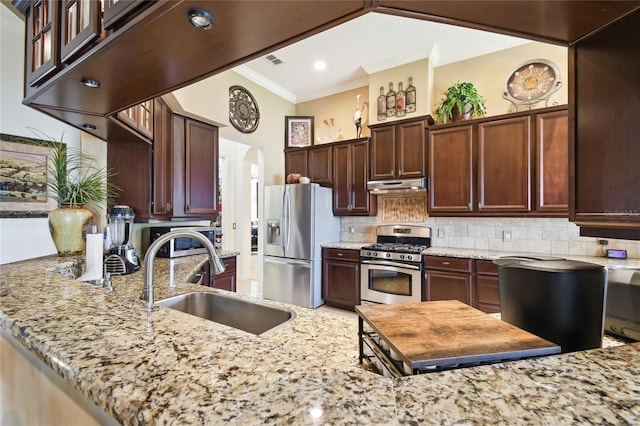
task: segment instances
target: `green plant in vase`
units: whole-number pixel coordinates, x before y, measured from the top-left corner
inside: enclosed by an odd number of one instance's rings
[[[451,121],[455,122],[460,120],[469,119],[473,116],[479,117],[486,114],[485,100],[478,92],[474,85],[469,82],[460,82],[451,86],[444,92],[444,96],[437,107],[435,113],[437,121],[444,123]]]
[[[48,145],[49,151],[47,166],[47,184],[50,197],[58,203],[59,207],[49,213],[49,228],[59,256],[64,256],[81,254],[85,249],[84,229],[92,223],[93,213],[108,203],[112,203],[120,188],[107,181],[112,173],[104,167],[97,167],[95,158],[76,148],[68,147],[63,143],[52,141]]]

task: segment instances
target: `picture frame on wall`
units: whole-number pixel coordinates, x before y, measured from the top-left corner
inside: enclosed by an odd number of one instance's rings
[[[47,184],[47,173],[51,173],[48,169],[51,144],[59,143],[50,141],[4,134],[0,134],[0,218],[24,218],[47,217],[49,212],[57,208],[58,204],[48,195]]]
[[[290,148],[299,148],[312,146],[314,141],[314,116],[285,116],[285,149]]]

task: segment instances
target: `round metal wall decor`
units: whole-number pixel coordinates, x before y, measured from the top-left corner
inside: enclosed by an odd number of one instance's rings
[[[505,83],[505,89],[502,97],[513,103],[517,107],[522,105],[531,106],[539,102],[543,101],[547,102],[551,95],[559,89],[562,84],[559,78],[559,72],[557,67],[553,62],[542,59],[528,61],[518,66],[508,77]]]
[[[231,86],[229,89],[229,119],[231,123],[235,128],[244,133],[250,133],[255,131],[258,127],[260,116],[258,105],[253,96],[248,90],[241,86]]]

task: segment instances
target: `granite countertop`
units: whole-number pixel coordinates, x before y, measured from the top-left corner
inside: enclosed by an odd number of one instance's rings
[[[521,423],[637,423],[640,419],[640,344],[636,344],[402,378],[393,380],[374,374],[358,364],[357,319],[288,305],[298,316],[292,323],[262,338],[159,306],[147,312],[146,302],[140,300],[143,273],[113,277],[114,291],[110,292],[47,270],[58,264],[58,258],[50,257],[0,266],[0,328],[34,354],[116,420],[124,424],[174,423],[183,425],[228,422],[239,424],[316,424]],[[190,291],[221,291],[185,282],[207,257],[203,255],[174,259],[156,259],[154,273],[158,299]]]

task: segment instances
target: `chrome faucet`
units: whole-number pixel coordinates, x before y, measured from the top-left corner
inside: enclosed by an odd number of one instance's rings
[[[209,256],[209,262],[210,274],[217,275],[225,271],[225,266],[215,251],[213,244],[209,239],[199,232],[191,230],[176,230],[162,235],[150,245],[145,255],[144,262],[144,275],[145,287],[142,295],[142,299],[147,301],[149,309],[153,306],[154,300],[153,273],[153,261],[162,245],[171,240],[177,238],[191,238],[197,240],[207,249]]]

